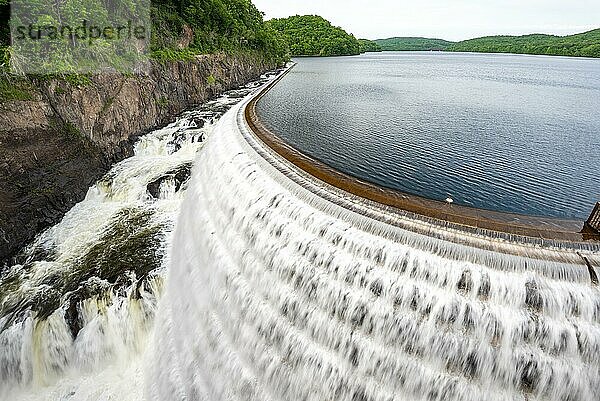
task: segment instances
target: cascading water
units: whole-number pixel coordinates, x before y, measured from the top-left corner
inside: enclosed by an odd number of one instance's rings
[[[146,375],[146,397],[153,401],[177,400],[423,400],[456,401],[511,400],[592,401],[600,400],[600,289],[592,283],[590,271],[574,249],[542,248],[538,245],[511,243],[505,239],[487,238],[404,218],[403,227],[387,224],[367,216],[376,213],[369,204],[323,187],[330,199],[317,195],[319,185],[267,151],[258,154],[259,143],[248,133],[241,104],[225,115],[197,160],[179,219],[166,291],[160,305]],[[597,272],[600,259],[597,246],[582,250]],[[353,211],[339,205],[352,205]]]
[[[257,88],[275,77],[271,73],[239,89],[227,92],[223,96],[181,116],[175,123],[144,136],[136,143],[134,156],[116,165],[103,179],[90,189],[84,201],[74,207],[59,224],[40,235],[21,257],[24,263],[5,269],[0,276],[0,400],[12,401],[29,400],[138,400],[142,398],[143,356],[152,328],[158,298],[161,294],[173,229],[187,185],[193,160],[213,131],[216,123],[227,110]]]
[[[234,107],[219,121],[220,114],[273,76],[267,78],[184,115],[175,123],[140,139],[134,157],[116,166],[57,226],[44,233],[26,250],[24,264],[12,267],[0,276],[0,400],[140,400],[144,390],[148,400],[459,400],[570,400],[595,401],[600,399],[600,292],[576,249],[555,249],[488,238],[400,216],[401,224],[389,225],[374,217],[386,213],[374,206],[315,182],[264,149],[248,131],[243,119],[243,104]],[[596,268],[600,261],[597,247],[578,249]],[[193,159],[201,148],[189,186],[187,182]],[[172,236],[174,221],[182,206],[176,236]],[[163,279],[167,265],[171,266],[164,296]]]

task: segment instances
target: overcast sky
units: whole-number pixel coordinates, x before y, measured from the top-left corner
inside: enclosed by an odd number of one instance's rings
[[[323,16],[335,25],[340,26],[360,38],[376,39],[397,36],[420,36],[440,38],[450,40],[459,40],[488,35],[541,33],[570,34],[600,28],[600,0],[413,0],[409,1],[397,0],[253,0],[254,4],[265,13],[267,19],[294,15],[315,14]]]

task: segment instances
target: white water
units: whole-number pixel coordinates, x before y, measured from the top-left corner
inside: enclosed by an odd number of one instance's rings
[[[0,401],[37,400],[95,400],[136,401],[143,398],[144,355],[152,330],[158,299],[161,294],[174,225],[188,182],[178,184],[172,172],[192,163],[208,137],[213,133],[215,124],[224,112],[273,76],[269,75],[236,91],[231,91],[193,111],[185,113],[173,124],[142,137],[135,146],[135,155],[113,167],[106,177],[89,190],[85,200],[74,207],[59,224],[40,235],[27,251],[28,261],[23,265],[13,266],[0,277]],[[158,267],[142,277],[136,277],[136,260],[131,261],[131,266],[119,272],[119,281],[115,282],[99,277],[98,272],[86,272],[80,282],[76,281],[79,263],[98,245],[105,250],[118,244],[103,242],[103,237],[111,234],[120,224],[125,224],[130,233],[128,240],[152,230],[157,239],[157,249],[142,250],[157,260]],[[75,308],[81,329],[73,335],[67,315],[72,294],[81,290],[94,292],[77,303]],[[47,318],[39,318],[30,302],[38,299],[43,306],[56,297],[60,302]],[[154,196],[148,191],[148,184],[163,177]],[[77,290],[65,292],[63,283],[73,281]],[[137,223],[136,216],[146,216],[140,226],[129,222]]]
[[[499,240],[475,239],[525,255],[553,255],[555,261],[510,255],[458,244],[393,227],[342,208],[293,182],[284,163],[276,169],[255,152],[244,138],[239,105],[220,121],[216,132],[198,158],[179,220],[166,291],[160,306],[146,380],[146,396],[150,401],[183,400],[428,400],[451,401],[517,400],[592,401],[600,400],[600,290],[591,284],[590,275],[578,255],[571,251],[543,250],[533,245],[518,245]],[[437,237],[458,239],[465,236],[448,230]],[[588,256],[597,262],[598,254],[588,250]]]

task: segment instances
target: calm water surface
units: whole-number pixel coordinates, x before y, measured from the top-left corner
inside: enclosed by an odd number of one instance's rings
[[[267,126],[296,148],[341,171],[383,186],[439,200],[451,197],[458,203],[487,209],[535,215],[586,219],[596,201],[600,201],[600,60],[532,56],[427,53],[383,53],[353,57],[331,58],[304,58],[297,60],[298,64],[258,105],[258,112]]]

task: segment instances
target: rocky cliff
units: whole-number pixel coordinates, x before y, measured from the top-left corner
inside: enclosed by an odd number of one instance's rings
[[[72,82],[63,79],[31,78],[31,100],[0,103],[0,266],[11,258],[39,232],[58,222],[73,205],[84,198],[88,188],[104,174],[112,164],[131,155],[134,141],[140,135],[167,122],[182,111],[207,100],[220,92],[237,86],[258,76],[276,65],[258,55],[206,55],[191,61],[161,63],[153,62],[145,73],[130,76],[105,74],[90,77],[82,82]]]

